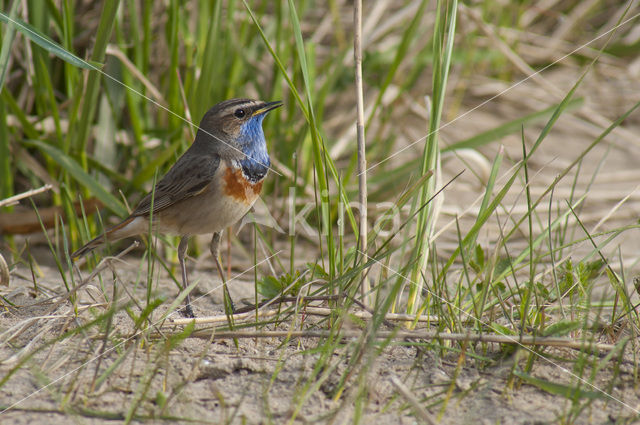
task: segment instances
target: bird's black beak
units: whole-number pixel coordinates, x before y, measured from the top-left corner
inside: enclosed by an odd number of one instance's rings
[[[253,116],[257,116],[265,114],[270,111],[283,105],[283,101],[274,101],[272,102],[268,102],[264,103],[261,107],[257,109],[253,112]]]

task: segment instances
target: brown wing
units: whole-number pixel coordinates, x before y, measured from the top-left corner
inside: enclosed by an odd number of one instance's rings
[[[155,213],[178,202],[195,195],[211,183],[220,163],[220,157],[185,155],[179,159],[176,163],[162,179],[157,183],[154,191],[148,194],[142,199],[131,216],[139,216],[149,214],[153,197],[153,212]]]

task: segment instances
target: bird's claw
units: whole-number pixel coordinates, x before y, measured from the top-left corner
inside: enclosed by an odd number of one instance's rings
[[[183,316],[183,317],[190,318],[195,318],[195,315],[190,304],[188,304],[180,311]]]

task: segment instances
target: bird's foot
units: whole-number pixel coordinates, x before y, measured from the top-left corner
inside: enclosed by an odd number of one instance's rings
[[[236,313],[236,308],[232,298],[227,288],[225,287],[223,294],[223,298],[224,308],[225,314],[230,315],[232,315]]]
[[[225,304],[224,309],[225,307],[225,313],[229,315],[232,315],[236,313],[237,311],[234,303],[232,300],[228,300],[228,304]]]
[[[190,304],[188,304],[180,311],[183,316],[183,317],[190,318],[195,318],[195,315]]]

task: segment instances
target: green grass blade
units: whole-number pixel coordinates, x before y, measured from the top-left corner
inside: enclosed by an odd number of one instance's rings
[[[11,18],[8,17],[0,12],[0,20],[4,17],[10,22],[2,37],[2,48],[0,52],[0,91],[4,87],[4,83],[8,66],[11,49],[15,35],[16,28],[15,17],[17,13],[17,9],[20,3],[19,1],[14,1],[10,12]]]
[[[13,195],[13,179],[12,164],[10,150],[10,142],[11,140],[6,122],[7,115],[5,107],[3,102],[0,102],[0,200],[7,198]]]
[[[218,52],[222,47],[220,41],[220,30],[222,2],[215,2],[213,13],[213,17],[207,17],[206,24],[207,24],[206,39],[204,43],[203,52],[200,59],[202,62],[201,75],[211,76],[211,78],[199,78],[196,84],[193,84],[194,90],[190,97],[191,101],[191,106],[194,117],[198,117],[203,116],[209,106],[207,101],[217,80],[216,76],[221,74],[221,67],[218,58]]]
[[[532,205],[533,211],[551,191],[561,179],[565,177],[569,172],[572,169],[583,160],[586,155],[601,142],[617,127],[633,113],[640,105],[640,100],[630,108],[606,129],[568,166],[562,171]],[[513,229],[504,238],[508,240],[511,235],[516,232],[522,222],[527,219],[527,213],[515,223]],[[529,151],[528,157],[530,157],[535,149]],[[575,85],[574,89],[578,87]]]
[[[527,383],[543,390],[553,395],[563,397],[570,400],[583,399],[581,398],[594,399],[607,399],[612,397],[603,392],[589,391],[581,389],[580,388],[549,381],[535,377],[523,372],[514,371],[515,375]]]
[[[547,119],[557,109],[558,105],[554,105],[545,109],[515,119],[504,124],[473,136],[467,139],[456,142],[443,148],[441,152],[452,151],[459,149],[470,148],[474,149],[496,141],[507,135],[520,131],[523,125],[532,124]],[[565,111],[570,111],[578,108],[584,104],[584,98],[576,98],[569,101],[565,107]]]
[[[456,23],[457,1],[455,0],[451,3],[439,1],[437,8],[433,32],[434,59],[432,85],[433,97],[433,104],[430,112],[429,129],[422,157],[421,171],[423,175],[432,170],[436,171],[439,161],[440,152],[438,144],[438,132],[443,111],[444,100],[453,50],[453,42],[455,38]],[[415,247],[411,257],[416,260],[415,265],[411,271],[411,284],[409,290],[407,306],[407,314],[416,314],[421,303],[422,283],[421,275],[427,264],[430,251],[430,239],[433,233],[436,218],[434,214],[435,210],[434,204],[430,203],[417,215]],[[420,191],[416,205],[420,207],[425,204],[435,191],[436,179],[430,179]]]
[[[21,32],[25,36],[44,49],[65,61],[77,67],[87,69],[94,69],[91,65],[77,56],[65,49],[33,26],[17,18],[12,18],[4,13],[0,12],[0,21],[6,24],[10,23],[14,25],[16,30]]]
[[[82,99],[82,106],[79,118],[76,122],[76,126],[72,132],[72,141],[71,146],[72,152],[79,155],[81,166],[86,169],[87,165],[87,145],[90,126],[93,122],[97,105],[100,82],[100,74],[96,71],[90,71],[88,77],[84,92],[81,97]],[[115,19],[119,4],[119,0],[106,0],[104,4],[102,11],[100,20],[96,34],[96,40],[92,52],[91,60],[94,62],[100,62],[104,61],[106,47],[111,35]]]
[[[128,214],[127,210],[123,204],[115,197],[104,189],[104,187],[82,168],[75,160],[58,149],[41,141],[33,140],[24,140],[23,144],[34,146],[43,152],[48,155],[76,180],[89,189],[91,193],[97,197],[107,208],[119,216],[124,217]]]

